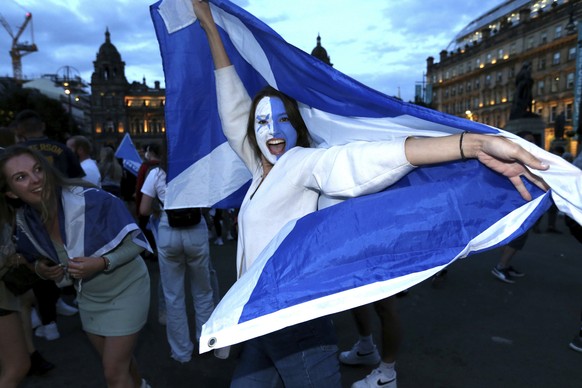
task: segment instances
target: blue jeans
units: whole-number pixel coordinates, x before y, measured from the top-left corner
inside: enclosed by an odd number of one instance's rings
[[[294,388],[317,387],[341,387],[341,381],[339,363],[337,356],[338,351],[336,334],[331,318],[324,317],[315,320],[289,327],[267,335],[247,341],[244,345],[231,384],[231,388],[279,387]]]

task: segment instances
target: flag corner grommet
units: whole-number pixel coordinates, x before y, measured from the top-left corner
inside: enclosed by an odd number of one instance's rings
[[[216,344],[217,343],[217,339],[214,337],[213,337],[208,340],[208,344],[207,344],[209,348],[213,348]]]

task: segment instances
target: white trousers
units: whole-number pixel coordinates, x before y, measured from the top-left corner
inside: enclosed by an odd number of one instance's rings
[[[204,219],[196,226],[189,228],[173,228],[169,227],[165,213],[163,212],[158,229],[158,259],[163,292],[166,304],[166,314],[167,320],[166,331],[173,358],[181,362],[188,362],[191,358],[194,346],[190,336],[186,306],[185,281],[187,275],[190,283],[190,290],[194,306],[196,326],[196,340],[200,337],[202,326],[209,318],[214,308],[213,293],[210,277],[210,261],[208,237],[208,230]]]

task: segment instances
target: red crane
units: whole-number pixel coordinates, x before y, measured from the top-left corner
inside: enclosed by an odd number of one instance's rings
[[[0,14],[0,21],[12,38],[12,44],[10,54],[12,62],[14,77],[17,81],[21,81],[23,79],[21,58],[26,55],[39,50],[34,43],[34,39],[32,27],[32,14],[28,11],[25,15],[25,21],[18,29],[17,33],[14,34],[10,26],[3,16]],[[31,35],[32,43],[25,42],[20,44],[19,39],[29,23],[31,24]]]

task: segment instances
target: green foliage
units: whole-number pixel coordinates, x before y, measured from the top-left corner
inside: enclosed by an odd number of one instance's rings
[[[77,124],[70,122],[71,118],[61,103],[44,95],[35,89],[23,88],[12,79],[8,78],[0,79],[0,127],[9,127],[17,114],[24,109],[31,109],[37,112],[43,119],[46,125],[46,135],[51,138],[61,141],[65,141],[71,134],[78,132]]]

